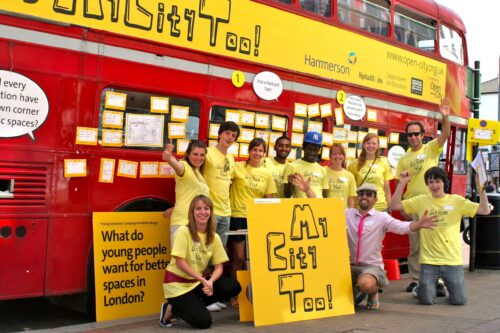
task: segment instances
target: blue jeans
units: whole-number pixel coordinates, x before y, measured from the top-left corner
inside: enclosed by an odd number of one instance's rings
[[[421,264],[420,280],[420,284],[418,292],[420,304],[430,305],[433,304],[436,296],[436,284],[439,278],[442,277],[449,293],[449,303],[455,305],[462,305],[466,304],[467,298],[464,279],[464,273],[462,265],[437,265]]]
[[[228,216],[215,216],[216,224],[216,232],[219,236],[221,240],[224,247],[226,247],[228,238],[228,235],[226,234],[229,230],[230,222],[230,217]]]

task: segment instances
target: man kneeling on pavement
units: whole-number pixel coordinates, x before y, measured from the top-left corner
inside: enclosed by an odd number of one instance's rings
[[[460,196],[444,193],[449,184],[446,173],[438,167],[432,167],[424,173],[425,184],[429,187],[430,194],[425,194],[401,201],[403,189],[410,180],[409,172],[405,171],[400,174],[399,182],[389,206],[393,210],[400,210],[405,214],[415,214],[420,217],[426,216],[427,212],[436,219],[436,227],[431,230],[421,230],[420,235],[420,255],[419,259],[421,266],[418,293],[419,303],[429,305],[434,304],[436,293],[436,284],[439,278],[443,278],[449,294],[449,303],[456,305],[462,305],[466,303],[467,298],[464,279],[462,252],[462,246],[459,228],[463,216],[473,217],[477,214],[487,215],[491,212],[486,193],[480,190],[480,199],[479,203],[472,202]]]

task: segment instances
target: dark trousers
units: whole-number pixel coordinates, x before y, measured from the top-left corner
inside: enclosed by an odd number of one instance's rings
[[[241,290],[240,284],[234,279],[227,277],[221,277],[213,283],[213,295],[209,296],[205,295],[202,290],[203,286],[201,283],[195,288],[189,292],[174,298],[170,298],[168,301],[172,306],[172,313],[190,325],[196,328],[206,329],[210,327],[212,323],[212,318],[209,312],[206,308],[207,305],[229,299],[239,294]]]

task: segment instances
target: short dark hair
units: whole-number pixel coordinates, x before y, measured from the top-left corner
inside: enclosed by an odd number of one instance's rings
[[[448,183],[449,185],[448,177],[445,171],[442,169],[438,167],[431,167],[425,172],[424,176],[425,184],[428,185],[428,181],[431,180],[442,180],[444,184],[444,191],[448,193]]]
[[[288,136],[284,135],[282,136],[281,136],[275,140],[275,145],[277,145],[280,140],[286,140],[291,142],[291,140]]]
[[[420,129],[420,133],[424,134],[425,132],[425,131],[424,127],[422,123],[418,121],[411,121],[406,124],[405,133],[408,133],[408,128],[413,125],[415,125],[419,127]]]
[[[237,140],[240,134],[240,129],[238,125],[235,122],[231,121],[226,121],[221,124],[218,131],[218,135],[220,136],[223,132],[228,131],[236,132],[236,140]]]

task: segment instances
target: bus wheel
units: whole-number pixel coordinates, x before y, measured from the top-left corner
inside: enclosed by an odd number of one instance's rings
[[[470,245],[470,227],[468,224],[464,229],[462,235],[462,237],[465,243],[469,245]]]

